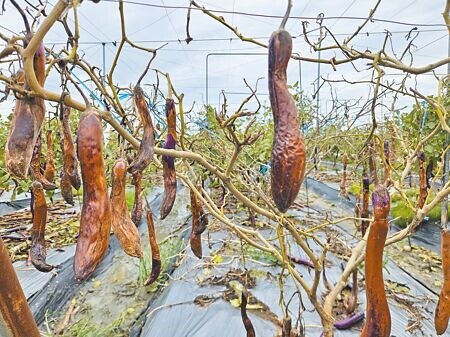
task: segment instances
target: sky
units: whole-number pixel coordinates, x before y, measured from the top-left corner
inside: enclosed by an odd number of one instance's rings
[[[229,29],[199,11],[191,11],[190,33],[194,40],[188,46],[185,41],[186,9],[152,7],[148,4],[164,6],[188,6],[189,0],[136,0],[125,3],[126,30],[129,38],[143,46],[157,48],[167,41],[167,45],[159,51],[151,67],[169,73],[176,90],[185,94],[185,108],[199,110],[206,103],[217,105],[222,101],[221,90],[226,93],[231,113],[249,93],[243,79],[253,86],[258,78],[262,78],[258,84],[258,97],[263,104],[268,104],[267,79],[267,50],[251,43],[239,41]],[[420,33],[414,41],[412,65],[421,66],[435,62],[447,56],[448,48],[448,34],[441,14],[445,5],[445,0],[422,0],[390,1],[382,0],[375,15],[376,19],[393,20],[409,24],[398,24],[374,21],[368,24],[352,42],[354,49],[377,51],[381,49],[386,29],[392,33],[392,49],[389,43],[388,51],[400,55],[408,42],[405,37],[412,28],[417,27]],[[102,1],[97,4],[85,0],[79,9],[80,31],[80,50],[91,65],[103,66],[103,54],[106,70],[110,67],[121,37],[118,4],[116,0]],[[271,34],[280,24],[280,18],[246,16],[235,12],[242,12],[277,16],[285,14],[287,0],[214,0],[202,1],[197,1],[208,9],[231,11],[220,15],[245,36],[267,43]],[[366,17],[375,4],[376,0],[337,0],[333,1],[317,0],[294,0],[291,15],[315,18],[321,13],[342,19],[327,19],[322,22],[341,40],[348,36],[362,23],[363,19],[351,20],[346,17]],[[126,45],[119,61],[114,80],[121,87],[132,86],[138,79],[149,59],[149,54]],[[312,99],[317,87],[318,63],[298,62],[291,59],[288,71],[288,83],[300,82],[306,96]],[[339,65],[335,71],[330,65],[321,65],[320,76],[331,80],[345,78],[351,81],[369,80],[372,74],[365,61],[359,61],[355,63],[356,70],[351,64]],[[291,18],[288,22],[286,28],[294,38],[293,52],[309,58],[317,58],[318,54],[309,47],[302,35],[302,19]],[[333,85],[333,90],[340,101],[352,103],[370,94],[370,86],[365,84],[353,85],[343,83]],[[18,32],[23,31],[23,22],[7,0],[6,11],[0,18],[0,32],[10,34],[6,29]],[[407,85],[416,87],[426,95],[436,94],[437,82],[432,74],[411,77]],[[66,38],[61,25],[57,24],[51,30],[44,40],[47,47],[62,48]],[[319,94],[319,111],[324,115],[332,105],[329,85],[322,85]],[[46,89],[59,91],[59,77],[51,75],[46,84]],[[13,101],[9,100],[0,105],[0,114],[10,113]],[[339,51],[322,52],[322,58],[344,58]],[[415,102],[408,98],[400,98],[397,108],[409,107]],[[399,71],[387,69],[385,79],[398,79]],[[155,76],[152,71],[144,78],[144,83],[155,83]],[[391,113],[387,107],[380,107],[377,112],[380,117]],[[315,19],[309,19],[308,31],[318,27]],[[446,74],[447,66],[435,70],[438,75]],[[217,55],[217,53],[228,54],[244,53],[264,55]],[[56,1],[52,0],[48,2],[48,12]],[[389,107],[391,98],[387,97],[383,103]],[[311,33],[310,39],[318,38],[316,31]],[[80,78],[85,79],[82,73],[76,72]],[[208,58],[208,74],[205,68]]]

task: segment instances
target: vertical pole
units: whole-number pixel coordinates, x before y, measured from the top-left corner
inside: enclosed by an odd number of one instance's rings
[[[320,107],[319,109],[320,87],[320,71],[321,73],[320,66],[320,62],[318,62],[317,79],[317,84],[316,103],[317,107],[316,108],[316,131],[320,130],[319,129],[319,115]],[[321,56],[321,51],[319,50],[318,55],[319,60]]]
[[[299,74],[299,88],[302,93],[302,72],[301,65],[301,61],[299,58],[298,62]]]
[[[384,113],[383,106],[384,108],[383,101],[383,96],[381,96],[380,99],[381,103],[380,112],[380,121],[383,121],[381,128],[381,133],[384,139],[385,133],[385,122]]]
[[[209,103],[209,95],[208,90],[209,85],[208,76],[208,62],[210,54],[207,54],[206,57],[206,77],[205,81],[206,85],[206,104],[208,107]]]
[[[441,205],[441,227],[446,228],[448,220],[448,196],[446,195],[443,199]],[[444,164],[442,182],[442,187],[443,185],[444,187],[448,180],[449,176],[449,152],[447,152],[444,158]],[[445,140],[446,146],[443,147],[445,148],[449,144],[450,140],[449,134],[450,133],[446,132],[446,142]],[[450,74],[450,63],[448,63],[447,66],[447,78]],[[450,57],[450,36],[449,34],[448,45],[448,54]],[[448,77],[447,79],[447,84],[448,82]],[[447,90],[447,94],[449,93]]]
[[[441,225],[444,229],[446,227],[448,220],[448,195],[446,195],[443,199],[441,205]],[[443,186],[447,183],[448,179],[449,172],[449,153],[447,152],[445,156],[444,169],[442,180],[442,184]],[[449,144],[449,136],[447,132],[446,139],[446,144]]]
[[[105,62],[106,64],[105,59],[105,49],[106,43],[104,42],[102,42],[102,50],[103,62],[102,66],[103,70],[102,69],[103,73],[103,81],[105,84],[106,80],[106,71]]]

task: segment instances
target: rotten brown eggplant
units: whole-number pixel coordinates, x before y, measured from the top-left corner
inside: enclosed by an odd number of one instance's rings
[[[428,194],[427,178],[426,169],[425,156],[424,152],[419,152],[417,156],[418,156],[419,170],[419,194],[417,202],[417,207],[421,209],[425,205]]]
[[[26,179],[34,151],[36,141],[40,133],[45,114],[45,104],[42,98],[35,96],[27,96],[17,99],[14,110],[9,134],[6,143],[4,156],[6,169],[13,175],[21,179]],[[35,53],[33,60],[33,64],[35,75],[39,84],[43,86],[45,79],[45,50],[42,41]],[[26,74],[25,75],[25,81],[24,85],[25,89],[30,90]]]
[[[48,181],[53,184],[55,179],[56,169],[55,170],[54,154],[53,145],[52,130],[48,129],[46,133],[46,142],[47,146],[46,161],[44,173],[44,176],[47,180]]]
[[[78,169],[78,161],[73,140],[72,136],[72,132],[70,126],[70,119],[71,107],[64,105],[62,110],[61,117],[63,136],[62,142],[63,142],[62,148],[63,158],[63,168],[67,175],[73,187],[78,190],[81,185],[81,181]]]
[[[304,177],[306,164],[306,150],[304,140],[300,132],[297,116],[298,112],[294,101],[288,89],[286,71],[292,51],[292,39],[289,33],[282,28],[273,33],[269,41],[268,82],[270,100],[274,121],[274,136],[272,148],[271,165],[271,190],[273,199],[278,209],[282,212],[286,212],[297,196]]]
[[[60,183],[60,189],[61,195],[66,203],[73,205],[75,204],[73,196],[72,187],[70,180],[70,178],[65,171],[63,171],[61,176]]]
[[[383,147],[384,145],[384,158],[385,162],[384,163],[384,182],[385,186],[389,186],[390,182],[391,184],[391,179],[390,160],[390,154],[391,150],[390,149],[389,142],[387,141],[385,141]]]
[[[202,257],[202,248],[201,235],[206,228],[207,224],[207,219],[203,211],[202,205],[198,197],[195,192],[191,188],[190,193],[190,201],[191,205],[192,221],[192,229],[190,237],[190,243],[191,249],[195,256],[201,259]],[[197,187],[197,191],[201,192],[201,186]]]
[[[76,280],[84,280],[93,272],[102,259],[108,247],[109,241],[111,222],[111,209],[109,200],[103,155],[103,134],[101,118],[98,112],[93,107],[88,107],[83,113],[80,119],[77,140],[77,152],[80,165],[83,184],[83,203],[81,212],[79,236],[77,240],[74,264],[74,272]]]
[[[362,202],[361,213],[360,215],[362,219],[368,219],[366,220],[361,220],[361,229],[362,237],[364,237],[367,230],[369,226],[369,209],[370,187],[370,180],[368,176],[364,174],[362,179],[363,191]]]
[[[292,322],[291,317],[287,316],[289,317],[284,317],[282,323],[282,336],[280,337],[291,337],[292,327]]]
[[[39,181],[42,185],[43,188],[47,190],[52,190],[57,188],[57,186],[51,182],[47,180],[41,170],[41,138],[40,133],[38,137],[37,137],[33,151],[30,167],[31,174],[35,180]]]
[[[136,173],[132,175],[132,182],[134,186],[135,190],[133,207],[132,212],[132,220],[135,225],[138,226],[142,218],[143,212],[143,193],[144,191],[142,187],[142,172],[136,172]]]
[[[369,228],[369,232],[366,249],[365,264],[365,275],[366,297],[367,304],[366,307],[367,317],[360,337],[389,337],[391,330],[391,317],[384,286],[383,273],[383,252],[388,229],[388,219],[390,208],[390,198],[387,189],[383,186],[379,185],[373,193],[372,198],[374,213],[374,220]]]
[[[143,135],[140,144],[139,150],[136,158],[130,165],[128,169],[129,173],[133,174],[144,171],[148,166],[152,159],[154,151],[155,139],[155,133],[148,105],[144,95],[144,92],[138,84],[134,89],[134,101],[138,111],[143,127]]]
[[[368,144],[368,152],[369,172],[370,182],[375,184],[373,185],[377,186],[378,184],[378,175],[376,162],[375,157],[376,159],[377,152],[374,148],[374,144],[372,142]]]
[[[159,276],[161,269],[161,258],[159,248],[157,243],[155,230],[152,211],[148,208],[146,213],[146,217],[148,229],[150,245],[152,256],[152,268],[151,272],[149,276],[143,285],[147,286],[155,282]]]
[[[164,192],[163,199],[160,210],[160,219],[165,219],[172,209],[176,196],[177,184],[174,157],[164,155],[162,158],[164,186]],[[168,131],[164,148],[167,149],[175,149],[177,136],[176,135],[176,117],[175,104],[173,99],[169,98],[166,101],[165,111],[167,119]]]
[[[32,263],[36,269],[42,272],[48,272],[52,270],[54,266],[46,263],[46,255],[45,230],[47,218],[47,204],[42,184],[38,181],[34,181],[31,189],[32,193],[31,204],[32,218],[31,243],[30,254]]]
[[[449,321],[450,315],[450,229],[443,229],[441,233],[441,244],[442,262],[443,280],[443,284],[442,289],[440,293],[438,303],[436,307],[435,316],[435,329],[437,334],[440,335],[444,334],[447,329]]]
[[[249,337],[255,337],[255,331],[252,323],[249,317],[248,317],[246,309],[248,300],[248,294],[246,289],[244,288],[242,292],[241,305],[240,307],[241,311],[241,317],[245,328],[247,333],[246,336]]]
[[[110,198],[112,218],[111,219],[112,229],[125,253],[133,257],[142,257],[142,251],[140,237],[138,230],[131,218],[127,209],[125,193],[126,182],[127,162],[123,159],[119,159],[115,164],[112,170],[112,185]]]
[[[0,236],[0,263],[2,270],[0,274],[0,333],[2,336],[15,337],[41,337],[32,313],[29,306],[9,256],[7,248]]]

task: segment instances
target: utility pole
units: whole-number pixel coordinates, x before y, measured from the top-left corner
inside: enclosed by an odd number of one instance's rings
[[[320,107],[319,109],[320,99],[320,74],[321,72],[320,67],[321,63],[319,62],[318,61],[317,78],[317,82],[316,101],[316,131],[320,130],[319,129],[319,113]],[[318,59],[320,60],[321,55],[321,51],[319,48],[318,55]],[[319,47],[320,49],[320,45],[319,43]]]
[[[106,81],[106,73],[105,62],[106,64],[105,59],[105,52],[106,42],[102,42],[102,53],[103,61],[102,65],[103,77],[102,75],[103,79],[103,82],[105,85]]]
[[[448,196],[446,195],[443,199],[441,205],[441,226],[445,229],[448,221]],[[449,176],[449,152],[447,151],[444,157],[444,164],[442,182],[442,186],[444,187],[448,180]],[[446,78],[447,87],[446,94],[449,94],[448,86],[448,82],[450,73],[450,62],[447,65],[447,80]],[[444,148],[446,148],[450,141],[449,133],[446,131],[446,139]],[[450,56],[450,35],[449,33],[448,44],[448,56]]]

